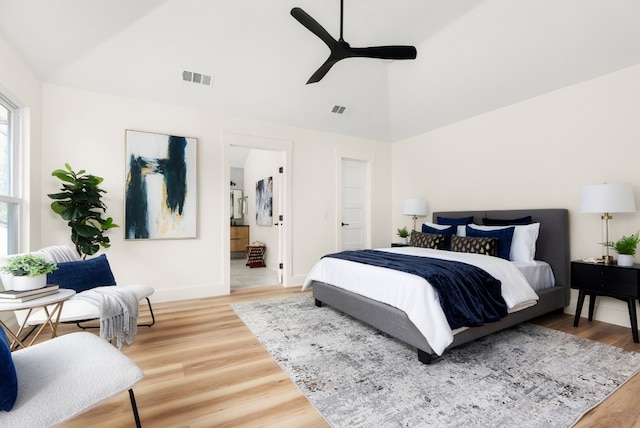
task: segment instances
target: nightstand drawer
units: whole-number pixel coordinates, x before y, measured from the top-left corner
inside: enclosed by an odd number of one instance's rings
[[[599,265],[579,264],[574,263],[572,266],[572,277],[581,282],[586,280],[590,280],[598,282],[615,282],[635,284],[639,283],[639,270],[620,267]]]
[[[638,294],[638,284],[607,282],[586,281],[577,283],[580,289],[586,292],[594,292],[614,296],[629,298],[636,298],[640,297]]]
[[[586,292],[593,292],[605,295],[627,298],[636,298],[640,297],[640,271],[637,269],[626,268],[614,266],[574,262],[571,266],[571,278],[572,288],[584,290]]]

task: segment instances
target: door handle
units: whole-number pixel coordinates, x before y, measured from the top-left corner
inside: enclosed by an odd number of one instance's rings
[[[342,222],[341,225],[344,226],[350,225],[349,224]]]

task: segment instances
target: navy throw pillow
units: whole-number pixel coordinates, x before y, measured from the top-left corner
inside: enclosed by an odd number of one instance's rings
[[[47,284],[57,284],[60,288],[73,289],[78,293],[99,286],[104,286],[117,285],[105,254],[95,258],[78,261],[66,262],[57,263],[57,269],[47,275]]]
[[[444,225],[452,225],[454,226],[471,224],[473,221],[473,216],[457,218],[449,218],[437,216],[437,224]]]
[[[446,250],[450,250],[451,240],[451,236],[456,234],[456,226],[451,226],[444,229],[440,229],[436,228],[423,224],[422,227],[422,233],[434,234],[439,235],[444,235],[444,241],[440,245],[440,249]]]
[[[495,219],[483,218],[483,225],[492,226],[498,226],[521,225],[528,225],[533,223],[531,215],[519,218],[511,219]]]
[[[498,238],[498,243],[497,256],[510,261],[510,251],[515,227],[508,227],[503,229],[491,230],[481,230],[466,226],[466,236],[473,237],[494,238]]]
[[[13,407],[17,398],[18,387],[17,376],[12,358],[9,342],[6,336],[4,329],[0,326],[0,407],[0,411],[10,411]]]

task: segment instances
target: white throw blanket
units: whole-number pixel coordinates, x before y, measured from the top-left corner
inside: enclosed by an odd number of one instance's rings
[[[128,344],[132,343],[133,337],[137,332],[137,321],[139,310],[137,295],[134,292],[123,287],[111,286],[98,287],[78,293],[74,298],[83,299],[97,306],[100,312],[100,338],[110,341],[116,337],[118,350],[121,348],[123,339]]]
[[[45,259],[53,261],[57,263],[66,262],[79,261],[80,257],[74,249],[68,246],[52,246],[46,247],[40,250],[44,255]]]

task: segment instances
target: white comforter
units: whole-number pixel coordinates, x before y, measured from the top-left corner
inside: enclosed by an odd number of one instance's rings
[[[332,258],[323,258],[316,264],[308,275],[303,285],[303,290],[307,289],[313,280],[327,283],[395,307],[405,312],[425,338],[434,352],[440,356],[452,342],[454,333],[449,325],[438,300],[437,291],[424,279],[418,276],[395,270]],[[537,303],[538,297],[519,270],[511,263],[503,259],[483,255],[436,250],[413,247],[398,247],[378,250],[413,255],[459,261],[477,266],[502,282],[502,295],[510,312],[516,312]]]

